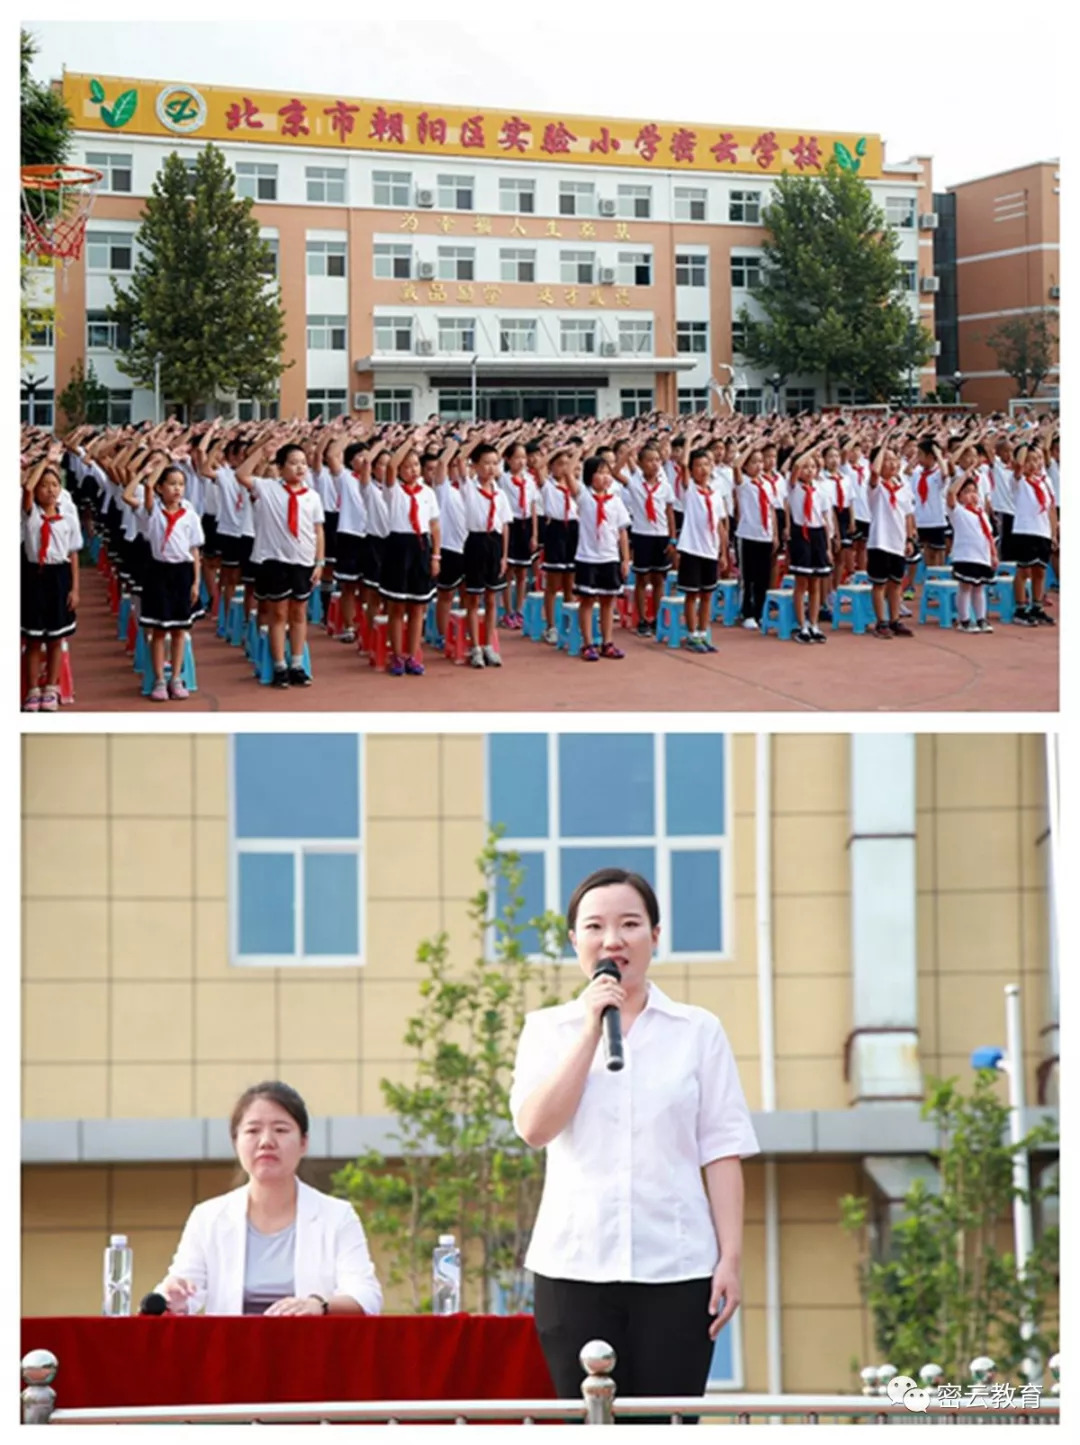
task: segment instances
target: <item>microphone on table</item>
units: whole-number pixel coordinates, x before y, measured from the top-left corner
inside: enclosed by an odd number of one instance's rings
[[[141,1299],[138,1311],[139,1316],[157,1316],[164,1315],[168,1310],[168,1303],[165,1297],[159,1293],[150,1292]]]
[[[615,1005],[609,1005],[603,1011],[601,1017],[604,1057],[607,1070],[613,1072],[622,1070],[624,1066],[623,1042],[620,1011]],[[600,959],[591,978],[609,977],[621,982],[621,972],[617,963],[610,959]]]

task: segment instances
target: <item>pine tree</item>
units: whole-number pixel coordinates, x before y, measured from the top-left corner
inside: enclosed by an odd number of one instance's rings
[[[788,377],[824,375],[828,401],[835,383],[844,384],[882,401],[899,390],[906,375],[922,366],[934,350],[931,335],[915,321],[901,295],[903,268],[896,256],[897,243],[865,182],[839,169],[833,160],[821,176],[779,177],[774,201],[763,212],[762,221],[769,233],[763,247],[762,283],[753,295],[765,318],[754,317],[745,307],[739,315],[747,337],[740,350],[754,366]]]
[[[57,398],[58,407],[64,414],[71,428],[77,428],[85,423],[102,424],[108,420],[109,389],[98,378],[92,361],[84,368],[81,358],[74,363],[69,383]]]
[[[233,176],[220,149],[207,144],[191,173],[175,153],[166,159],[143,211],[138,239],[139,255],[128,285],[114,284],[115,301],[109,316],[130,324],[131,347],[116,364],[140,386],[153,385],[156,358],[160,357],[162,392],[191,408],[233,394],[265,400],[275,393],[283,369],[284,317],[278,293],[266,285],[274,261],[269,246],[260,239],[250,199],[235,197]]]

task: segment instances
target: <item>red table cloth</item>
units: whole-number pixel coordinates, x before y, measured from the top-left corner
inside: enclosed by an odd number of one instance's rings
[[[56,1380],[57,1408],[393,1400],[554,1398],[554,1391],[531,1316],[461,1316],[416,1316],[76,1318],[72,1317],[23,1318],[21,1325],[21,1353],[42,1347],[54,1352],[60,1364]]]

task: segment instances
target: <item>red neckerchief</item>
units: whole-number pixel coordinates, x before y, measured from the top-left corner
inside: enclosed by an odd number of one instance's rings
[[[978,518],[981,528],[988,543],[992,546],[993,542],[993,538],[992,533],[985,515],[981,507],[976,504],[963,504],[964,508]]]
[[[163,552],[177,523],[184,515],[184,509],[182,505],[176,511],[171,513],[162,506],[162,512],[165,519],[165,530],[164,537],[162,541],[162,550]]]
[[[605,513],[606,502],[611,499],[613,494],[610,492],[603,493],[594,491],[593,495],[596,505],[597,512],[596,517],[596,527],[598,535],[606,517],[606,511]]]
[[[38,566],[45,566],[53,525],[63,520],[62,513],[58,512],[52,517],[42,512],[42,524],[38,556]]]
[[[928,469],[923,466],[920,470],[920,475],[917,488],[920,499],[923,505],[926,506],[928,502],[929,492],[929,477],[934,469]]]
[[[661,480],[651,484],[644,480],[646,514],[648,521],[655,524],[659,521],[655,500],[655,494],[662,484]]]
[[[288,529],[295,539],[299,537],[299,497],[305,494],[308,490],[304,485],[294,489],[286,483],[286,490],[288,497],[288,517],[287,521]]]
[[[421,533],[421,527],[418,501],[417,499],[423,487],[420,483],[407,484],[402,483],[402,489],[409,498],[409,518],[412,529],[418,537]]]
[[[845,508],[847,504],[844,490],[842,473],[838,472],[834,474],[830,474],[836,488],[837,500],[837,506],[841,509]]]
[[[708,523],[710,534],[715,533],[716,528],[712,502],[712,490],[708,487],[704,488],[695,483],[699,495],[703,497],[706,506]]]
[[[519,500],[518,504],[523,517],[527,514],[527,508],[526,501],[528,482],[526,478],[509,474],[511,481],[517,490]]]
[[[777,493],[777,484],[779,480],[779,473],[763,472],[763,479],[768,485],[772,495],[774,507],[776,505]]]
[[[1025,475],[1025,478],[1035,492],[1041,514],[1048,510],[1048,499],[1043,489],[1043,483],[1046,482],[1046,477],[1042,474],[1035,476]]]
[[[673,459],[673,464],[675,471],[675,484],[674,488],[677,496],[681,490],[685,490],[685,484],[686,474],[685,469],[682,464]]]
[[[749,478],[757,489],[762,527],[767,531],[769,530],[770,513],[772,506],[765,483],[755,478]]]
[[[486,522],[486,530],[489,532],[493,531],[496,511],[497,490],[493,489],[489,491],[477,486],[478,494],[487,500],[489,504]]]
[[[890,506],[894,509],[897,507],[896,497],[902,487],[903,483],[897,480],[888,480],[884,478],[880,478],[880,483],[885,490],[888,497]]]
[[[798,484],[804,488],[804,498],[802,536],[805,540],[809,540],[809,529],[813,516],[814,485],[813,481],[802,481]]]
[[[569,521],[570,517],[571,493],[570,488],[566,485],[555,482],[555,488],[563,495],[564,501],[564,522]]]

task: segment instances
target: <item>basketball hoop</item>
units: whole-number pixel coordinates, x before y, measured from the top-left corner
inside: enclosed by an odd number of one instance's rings
[[[75,165],[35,165],[21,167],[21,204],[25,253],[29,257],[59,260],[65,268],[82,255],[86,228],[97,187],[104,177],[100,170]]]

